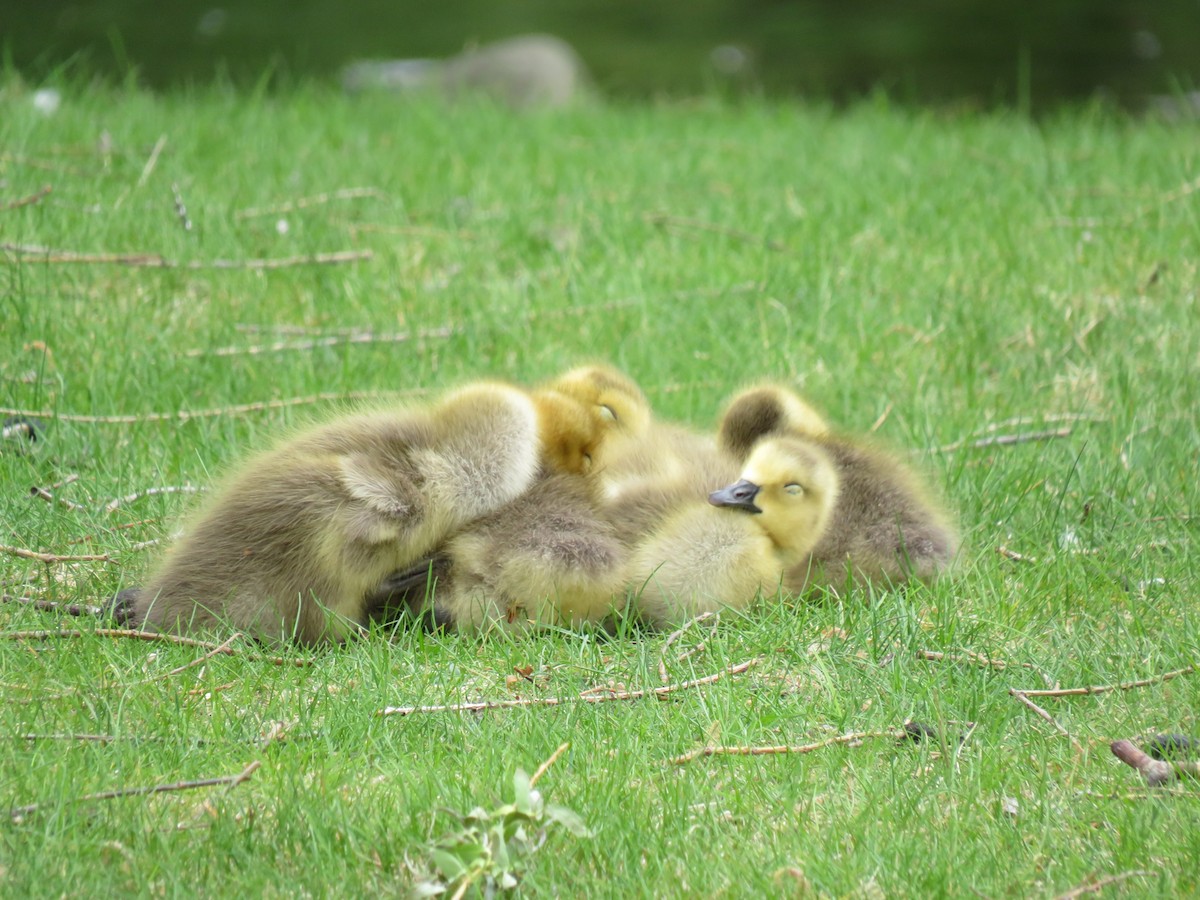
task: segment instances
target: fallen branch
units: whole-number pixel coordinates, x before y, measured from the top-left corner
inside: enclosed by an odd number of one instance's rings
[[[1052,697],[1079,696],[1105,693],[1118,690],[1130,690],[1168,681],[1178,677],[1194,673],[1198,669],[1197,665],[1191,665],[1186,667],[1149,678],[1115,684],[1068,688],[1025,690],[1019,691],[1027,697],[1038,696]]]
[[[236,211],[233,218],[238,220],[269,215],[275,215],[309,207],[328,203],[335,200],[341,200],[367,198],[383,199],[387,196],[382,190],[371,187],[351,187],[285,202],[269,207],[252,207]]]
[[[202,665],[216,656],[222,654],[233,655],[229,647],[244,636],[241,632],[235,632],[232,636],[200,657],[173,669],[163,675],[153,677],[145,680],[140,684],[147,684],[159,680],[163,680],[182,673],[190,668]]]
[[[671,645],[693,626],[705,621],[715,618],[718,614],[711,611],[707,611],[691,619],[667,636],[660,650],[659,672],[660,680],[664,683],[669,683],[669,676],[667,671],[665,655]]]
[[[255,760],[236,775],[139,787],[118,789],[86,795],[68,802],[79,803],[171,792],[176,792],[214,786],[226,785],[232,787],[240,784],[249,779],[253,772],[261,766],[261,761]],[[38,811],[44,804],[36,803],[10,809],[10,817],[14,820],[21,820],[26,816]]]
[[[1145,870],[1134,870],[1108,876],[1094,881],[1090,881],[1057,896],[1054,900],[1073,900],[1086,894],[1098,893],[1108,886],[1122,882],[1132,878],[1143,877],[1152,877],[1158,873]]]
[[[1068,437],[1073,433],[1073,429],[1069,427],[1057,429],[1022,433],[999,435],[973,440],[965,439],[935,448],[931,448],[930,453],[950,453],[963,449],[984,449],[996,446],[1008,446],[1025,443],[1045,441]]]
[[[72,616],[87,616],[98,617],[104,615],[105,611],[102,607],[82,604],[66,604],[58,602],[5,594],[0,594],[0,602],[10,602],[32,606],[40,610],[63,612]]]
[[[206,348],[195,348],[185,351],[183,355],[188,358],[205,357],[225,357],[239,355],[258,355],[268,353],[295,351],[306,351],[321,347],[378,343],[403,343],[413,339],[448,338],[459,333],[455,328],[443,327],[418,331],[414,334],[409,332],[381,334],[362,332],[346,335],[332,335],[301,341],[283,341],[270,344],[245,347],[230,346],[210,349]]]
[[[180,486],[167,486],[153,487],[112,500],[104,508],[105,512],[112,513],[125,504],[129,504],[144,498],[152,496],[172,494],[192,494],[208,490],[202,486],[182,485]]]
[[[1003,545],[999,545],[996,549],[997,553],[1005,558],[1018,562],[1032,564],[1037,564],[1037,558],[1019,553],[1011,550]]]
[[[1081,743],[1047,711],[1035,703],[1022,691],[1010,687],[1009,694],[1053,726],[1058,731],[1069,739],[1079,754],[1085,753]]]
[[[97,561],[109,562],[114,561],[109,554],[81,555],[74,556],[49,554],[0,544],[0,552],[6,553],[22,558],[50,564],[72,562]]]
[[[1200,779],[1200,762],[1172,762],[1155,759],[1145,753],[1128,740],[1119,740],[1111,743],[1110,748],[1114,756],[1140,773],[1148,786],[1156,787],[1184,777]]]
[[[87,253],[22,244],[0,243],[0,250],[17,254],[22,262],[49,264],[113,264],[134,267],[193,270],[213,269],[261,271],[308,265],[331,265],[364,261],[373,258],[373,252],[369,250],[339,251],[281,258],[260,258],[237,260],[222,259],[191,261],[172,260],[156,254],[142,253]]]
[[[195,419],[237,415],[325,402],[339,402],[374,399],[384,396],[412,396],[426,393],[426,389],[411,389],[402,391],[328,393],[198,410],[182,410],[171,412],[154,412],[142,414],[114,415],[69,414],[50,411],[29,411],[0,407],[0,414],[52,419],[62,421],[95,424],[131,424],[151,422],[184,422]]]
[[[700,678],[650,689],[641,689],[632,691],[614,690],[607,693],[595,694],[584,692],[572,698],[553,697],[535,698],[519,698],[507,700],[490,700],[440,705],[397,707],[387,707],[377,713],[380,717],[395,715],[405,716],[418,713],[461,712],[475,712],[522,707],[553,706],[573,702],[594,703],[635,700],[649,696],[664,697],[672,693],[715,682],[726,675],[737,675],[760,663],[757,657],[731,667],[724,671]]]
[[[858,743],[868,739],[889,738],[895,740],[903,740],[911,737],[907,729],[894,729],[886,731],[868,731],[851,733],[804,745],[750,746],[704,746],[668,760],[671,764],[680,765],[699,758],[720,755],[738,755],[747,756],[789,754],[807,754],[830,746]]]
[[[53,504],[56,503],[64,506],[73,512],[87,511],[86,507],[82,505],[61,497],[57,497],[49,490],[35,485],[30,488],[30,495],[35,498],[41,499]]]
[[[643,218],[651,224],[668,227],[698,230],[721,235],[750,243],[762,243],[771,250],[782,251],[786,249],[786,245],[780,241],[768,238],[746,231],[703,221],[676,217],[661,213],[646,213]]]
[[[89,631],[75,630],[37,630],[0,633],[0,640],[48,640],[54,638],[81,638],[93,636],[123,638],[153,642],[161,642],[193,647],[216,650],[227,655],[241,655],[239,650],[223,645],[177,635],[128,629],[113,629],[101,628]],[[255,654],[245,654],[246,659],[254,661],[264,661],[277,665],[292,665],[298,667],[304,667],[312,664],[311,660],[303,658],[290,658],[266,656]]]
[[[537,782],[563,753],[570,747],[570,742],[564,742],[541,764],[530,778],[530,787],[533,787]]]
[[[0,205],[0,211],[15,209],[34,204],[38,202],[52,192],[52,185],[45,185],[41,189],[30,195]]]
[[[146,183],[156,166],[159,158],[167,142],[167,134],[162,134],[156,141],[135,185],[135,189],[140,188]]]

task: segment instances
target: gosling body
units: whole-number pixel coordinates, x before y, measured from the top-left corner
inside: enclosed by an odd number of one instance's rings
[[[723,451],[737,459],[765,435],[800,435],[822,449],[833,462],[840,480],[839,500],[822,538],[806,558],[786,568],[783,584],[792,593],[803,593],[815,588],[843,590],[857,583],[901,584],[910,579],[929,580],[950,567],[961,543],[954,523],[914,470],[891,454],[861,441],[834,433],[825,421],[807,402],[783,387],[763,385],[738,394],[724,412],[717,439]]]
[[[777,591],[787,569],[801,561],[820,541],[829,522],[840,488],[835,466],[822,449],[810,441],[789,437],[770,437],[755,445],[737,482],[710,494],[707,503],[683,503],[634,548],[629,573],[632,600],[643,619],[658,627],[671,627],[704,612],[746,607],[760,595]]]
[[[246,462],[234,472],[188,526],[132,602],[132,618],[145,629],[181,632],[225,625],[268,641],[293,639],[306,644],[343,640],[366,622],[366,597],[388,574],[411,564],[465,524],[500,507],[526,490],[538,473],[540,444],[537,408],[525,393],[504,385],[484,384],[462,389],[429,410],[381,411],[347,416],[309,430]]]

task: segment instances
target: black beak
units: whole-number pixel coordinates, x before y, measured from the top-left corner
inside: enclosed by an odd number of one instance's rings
[[[713,506],[735,508],[754,513],[761,513],[762,509],[755,505],[754,500],[761,488],[752,482],[743,479],[733,484],[709,494],[709,501]]]

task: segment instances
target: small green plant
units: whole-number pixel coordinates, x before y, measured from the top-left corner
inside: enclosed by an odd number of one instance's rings
[[[462,897],[474,886],[487,898],[518,887],[529,857],[544,845],[549,828],[557,823],[576,837],[587,838],[593,835],[579,815],[564,807],[547,803],[534,786],[537,780],[569,745],[563,744],[531,777],[523,769],[517,768],[513,777],[513,801],[489,811],[477,806],[460,818],[464,828],[436,840],[427,850],[429,871],[419,874],[413,892],[418,897],[436,896],[451,891],[454,898]]]

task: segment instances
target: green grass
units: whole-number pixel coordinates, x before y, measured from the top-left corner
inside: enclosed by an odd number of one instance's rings
[[[514,769],[532,770],[565,740],[572,744],[538,784],[549,800],[578,812],[596,837],[555,832],[529,861],[523,889],[532,896],[745,896],[807,889],[832,896],[1050,896],[1093,880],[1147,871],[1105,888],[1105,896],[1200,892],[1200,818],[1193,784],[1151,797],[1107,749],[1110,739],[1197,731],[1200,675],[1097,696],[1039,700],[1082,748],[1009,696],[1008,689],[1119,683],[1200,663],[1197,587],[1198,308],[1200,129],[1081,110],[1046,119],[901,111],[880,100],[843,111],[773,103],[604,106],[520,118],[486,106],[447,108],[299,89],[281,98],[206,91],[166,96],[67,86],[59,113],[44,118],[13,83],[0,92],[0,206],[52,186],[38,202],[0,210],[0,242],[90,253],[148,253],[187,263],[371,250],[364,262],[258,271],[36,262],[6,250],[0,273],[0,406],[59,413],[35,453],[0,452],[0,544],[56,553],[109,552],[115,561],[46,566],[0,553],[5,590],[54,601],[96,600],[140,579],[150,556],[137,542],[168,535],[186,497],[148,496],[108,515],[106,501],[156,486],[201,483],[288,426],[345,406],[339,401],[174,421],[92,422],[68,418],[208,409],[311,395],[433,391],[481,376],[536,382],[588,357],[617,363],[644,385],[660,415],[709,428],[727,395],[747,381],[778,379],[804,392],[837,423],[912,453],[960,515],[967,543],[954,580],[835,602],[766,602],[750,616],[690,631],[664,653],[677,682],[761,656],[754,670],[660,700],[377,718],[381,707],[564,694],[607,683],[655,688],[664,635],[565,633],[479,640],[403,632],[317,655],[307,669],[224,655],[172,675],[204,650],[95,636],[0,644],[0,807],[42,804],[19,823],[0,816],[0,893],[9,896],[115,893],[228,896],[404,894],[429,842],[460,827],[448,812],[509,802]],[[807,754],[666,762],[704,743],[801,744],[852,731],[895,729],[908,717],[943,726],[946,746],[879,740]],[[187,351],[298,339],[271,329],[410,331],[449,326],[454,336],[258,354],[188,356]],[[79,803],[90,792],[235,774],[257,759],[263,765],[240,786]],[[1,631],[97,624],[7,602],[0,606]],[[1069,427],[1057,440],[935,452],[959,440]],[[362,186],[372,193],[257,217],[238,212]],[[919,650],[993,655],[1009,668],[921,660]],[[80,477],[59,491],[83,512],[28,496],[72,473]],[[111,734],[108,744],[50,737]],[[182,228],[172,184],[195,227]],[[533,665],[535,685],[510,677]]]

